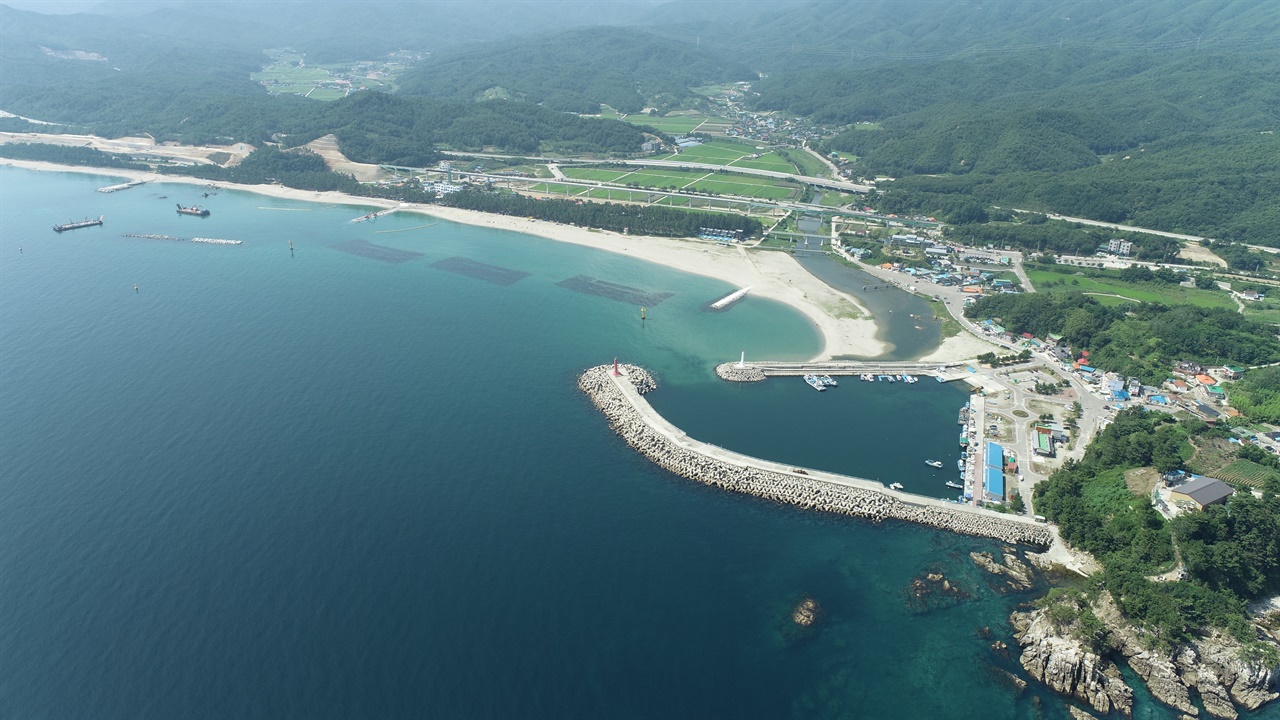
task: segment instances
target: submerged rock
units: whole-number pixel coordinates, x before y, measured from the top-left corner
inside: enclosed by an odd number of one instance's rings
[[[1077,707],[1069,705],[1068,707],[1068,711],[1074,720],[1099,720],[1093,715]]]
[[[935,570],[926,572],[912,581],[907,589],[907,606],[913,613],[924,613],[936,609],[953,606],[969,598],[968,594],[954,584],[940,572]]]

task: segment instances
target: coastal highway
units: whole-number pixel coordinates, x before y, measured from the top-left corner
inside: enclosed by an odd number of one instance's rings
[[[497,183],[521,183],[533,185],[547,183],[582,188],[586,190],[610,190],[616,193],[624,193],[648,199],[626,200],[612,198],[610,202],[635,202],[639,204],[656,204],[664,197],[688,198],[690,208],[724,212],[731,211],[721,207],[711,207],[710,203],[716,201],[736,203],[757,208],[777,208],[801,212],[830,212],[834,210],[860,217],[889,220],[869,213],[842,211],[836,208],[806,203],[783,201],[724,194],[713,195],[647,188],[628,187],[599,181],[552,178],[525,178],[491,173],[463,171],[454,169],[453,174],[459,177],[470,177]],[[706,203],[707,207],[700,207],[698,203]],[[559,193],[541,193],[559,196]],[[398,168],[403,169],[422,170],[417,168]]]

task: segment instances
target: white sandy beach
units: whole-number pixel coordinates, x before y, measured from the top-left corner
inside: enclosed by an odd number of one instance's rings
[[[455,222],[513,231],[622,254],[687,272],[723,280],[738,287],[751,287],[750,295],[784,303],[802,313],[817,327],[824,342],[816,360],[844,356],[876,356],[886,351],[886,344],[876,339],[877,325],[853,296],[834,290],[808,272],[785,252],[747,251],[740,247],[725,247],[709,242],[658,237],[625,235],[535,220],[432,205],[402,204],[394,201],[352,196],[336,192],[305,191],[276,185],[246,185],[218,182],[218,187],[301,201],[385,208],[401,207],[401,211],[420,213]],[[112,168],[93,168],[60,165],[46,162],[0,159],[0,164],[36,170],[85,173],[148,181],[208,184],[202,179]],[[957,360],[972,357],[982,342],[965,334],[947,340],[925,359],[929,361]]]

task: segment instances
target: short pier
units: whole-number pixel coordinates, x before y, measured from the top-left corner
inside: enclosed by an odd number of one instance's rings
[[[394,213],[401,209],[403,205],[395,207],[368,213],[350,221],[353,223],[357,223],[375,219],[387,215]]]
[[[745,297],[752,288],[749,286],[738,290],[711,304],[710,308],[718,310],[724,309]]]
[[[145,184],[148,180],[134,180],[125,183],[98,188],[96,192],[103,193],[110,193],[131,188],[140,185]]]
[[[794,467],[747,456],[693,439],[661,417],[641,395],[656,389],[656,382],[644,369],[631,365],[621,365],[616,376],[614,366],[602,365],[587,370],[579,377],[579,386],[605,415],[615,433],[656,464],[677,475],[701,483],[794,506],[879,521],[901,520],[968,535],[993,538],[1005,542],[1047,547],[1053,543],[1052,529],[1027,518],[891,490],[874,481],[816,470]]]

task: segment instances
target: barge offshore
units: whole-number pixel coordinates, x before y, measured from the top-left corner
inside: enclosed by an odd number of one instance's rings
[[[210,211],[199,206],[195,205],[188,207],[184,207],[179,204],[177,206],[177,214],[190,215],[200,217],[207,217],[210,215]]]
[[[103,219],[103,215],[96,219],[91,219],[87,218],[83,221],[71,222],[64,224],[57,224],[53,225],[53,231],[60,233],[66,231],[96,226],[100,226],[104,224]]]

